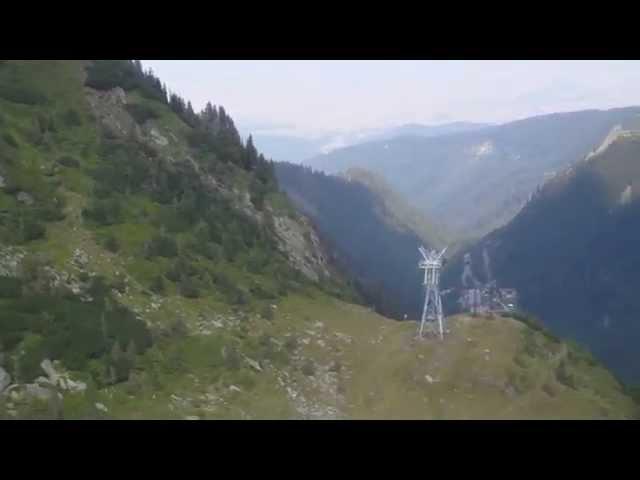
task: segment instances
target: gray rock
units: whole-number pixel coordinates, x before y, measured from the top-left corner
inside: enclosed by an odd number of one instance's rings
[[[56,393],[53,389],[44,387],[37,384],[26,384],[24,386],[26,395],[41,400],[48,400]],[[58,397],[62,398],[61,394],[58,393]]]
[[[260,372],[264,371],[263,370],[257,361],[254,360],[246,356],[244,356],[245,361],[253,368],[257,371]]]
[[[0,393],[2,393],[11,383],[11,378],[9,374],[1,367],[0,368]]]
[[[66,378],[66,388],[71,392],[76,393],[80,393],[86,391],[87,387],[86,383],[85,383],[81,381],[74,381],[70,379]]]
[[[152,128],[149,133],[154,143],[155,143],[160,146],[167,146],[169,142],[168,141],[165,137],[161,135],[159,131],[155,128]]]
[[[52,363],[50,359],[44,359],[40,365],[42,369],[47,375],[49,380],[52,384],[57,385],[59,380],[59,374],[55,370]]]
[[[16,198],[19,202],[23,203],[26,205],[31,205],[35,202],[34,201],[33,197],[28,193],[23,191],[21,191],[17,193]]]
[[[107,407],[103,404],[98,402],[99,403],[95,403],[95,408],[105,413],[109,412],[108,411]]]
[[[114,89],[109,92],[110,93],[111,101],[113,101],[113,103],[123,105],[127,104],[127,100],[125,91],[120,87],[115,87]]]

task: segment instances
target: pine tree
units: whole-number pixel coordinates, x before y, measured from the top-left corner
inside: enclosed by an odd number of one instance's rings
[[[119,361],[123,354],[120,344],[118,340],[117,339],[113,345],[111,352],[111,360],[115,363]]]
[[[258,162],[258,153],[253,143],[252,135],[249,135],[247,142],[246,148],[245,163],[245,167],[247,170],[251,170],[255,168]]]
[[[131,365],[134,365],[137,355],[137,351],[135,343],[132,338],[128,344],[126,352],[126,356],[128,360]]]

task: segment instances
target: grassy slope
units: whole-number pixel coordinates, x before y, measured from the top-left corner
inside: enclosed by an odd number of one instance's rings
[[[346,415],[351,418],[459,419],[502,418],[628,418],[633,416],[636,408],[631,400],[622,393],[616,380],[602,367],[589,364],[589,360],[563,344],[557,343],[514,320],[502,318],[490,319],[457,316],[449,319],[450,334],[443,343],[431,339],[417,343],[413,339],[416,324],[412,322],[392,322],[361,307],[335,302],[318,302],[297,299],[287,302],[285,309],[292,316],[307,316],[309,324],[322,320],[327,333],[315,335],[316,340],[305,348],[323,364],[338,358],[349,375],[344,381]],[[577,387],[572,388],[557,380],[558,367],[564,358],[571,382]],[[349,345],[334,337],[336,332],[351,336],[354,343]],[[317,346],[317,337],[324,338],[326,348]],[[426,374],[435,382],[426,381]]]

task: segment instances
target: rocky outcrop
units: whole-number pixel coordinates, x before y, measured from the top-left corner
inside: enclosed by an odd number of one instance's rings
[[[122,88],[118,87],[108,91],[101,91],[86,87],[86,97],[93,113],[98,120],[107,131],[114,135],[121,136],[126,136],[133,133],[139,135],[140,130],[135,121],[123,107],[127,104],[126,94]]]
[[[0,276],[7,277],[17,277],[20,273],[20,265],[26,253],[21,248],[5,246],[0,245]]]
[[[11,383],[11,377],[1,366],[0,368],[0,393],[2,393]]]
[[[275,229],[280,245],[281,250],[287,255],[292,266],[302,272],[305,276],[314,281],[330,275],[327,264],[327,259],[319,239],[306,219],[299,218],[297,222],[288,217],[282,216],[274,216],[274,223]]]

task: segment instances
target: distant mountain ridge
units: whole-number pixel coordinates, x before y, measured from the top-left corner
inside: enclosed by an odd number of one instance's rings
[[[489,126],[489,124],[466,122],[453,122],[439,125],[408,124],[387,128],[360,130],[349,132],[330,132],[313,138],[293,133],[285,133],[274,131],[270,133],[268,129],[263,129],[253,132],[249,129],[240,129],[245,137],[251,134],[257,147],[267,156],[277,161],[296,163],[303,163],[308,159],[320,154],[327,153],[333,150],[370,141],[382,140],[405,136],[429,137],[476,130]]]
[[[310,159],[305,163],[330,173],[341,172],[353,167],[365,168],[381,176],[413,205],[459,234],[479,237],[504,224],[516,214],[538,185],[557,171],[582,158],[597,147],[616,125],[635,120],[640,113],[639,106],[602,111],[593,110],[538,116],[496,126],[489,126],[473,130],[432,137],[404,137],[368,142],[340,149]]]

